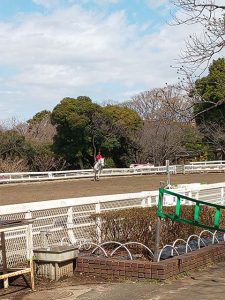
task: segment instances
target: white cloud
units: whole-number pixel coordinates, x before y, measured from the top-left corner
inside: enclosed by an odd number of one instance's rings
[[[61,0],[32,0],[35,4],[43,6],[47,8],[50,8],[58,6],[60,4]]]
[[[158,8],[167,4],[168,4],[169,1],[167,0],[146,0],[146,3],[149,8],[154,9]]]
[[[115,4],[119,2],[121,0],[65,0],[32,0],[35,4],[43,6],[47,8],[52,8],[57,7],[61,6],[59,5],[64,3],[71,4],[85,4],[92,3],[100,5]]]
[[[4,102],[5,107],[12,105],[13,101],[17,101],[11,110],[18,114],[30,116],[40,110],[53,108],[63,97],[70,96],[86,95],[97,100],[111,99],[122,100],[126,95],[130,95],[130,91],[144,90],[162,85],[166,82],[176,82],[176,72],[169,67],[178,55],[184,39],[184,29],[180,27],[171,27],[166,25],[157,33],[143,35],[137,25],[128,23],[125,12],[121,11],[107,16],[82,10],[79,6],[74,6],[67,9],[55,10],[49,15],[37,15],[23,16],[16,25],[12,23],[0,23],[0,65],[16,68],[17,72],[8,79],[1,78],[1,84],[5,90],[21,91],[15,95],[6,94],[0,97],[0,104]],[[190,31],[192,27],[186,27],[186,32]]]
[[[72,2],[76,2],[78,4],[85,4],[92,3],[100,5],[115,4],[120,2],[122,0],[69,0]]]
[[[95,0],[96,3],[103,4],[115,4],[119,2],[119,0]]]

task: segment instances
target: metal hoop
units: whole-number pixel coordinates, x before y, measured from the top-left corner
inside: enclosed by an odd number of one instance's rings
[[[175,244],[179,241],[180,241],[184,242],[186,246],[185,249],[185,253],[187,253],[186,248],[187,250],[187,246],[189,247],[190,251],[192,251],[191,247],[189,246],[191,245],[186,245],[188,244],[186,243],[188,242],[183,239],[176,239],[172,245],[173,248],[175,248]],[[175,250],[171,249],[171,256],[175,256],[174,255],[173,251]]]
[[[168,244],[166,245],[160,250],[157,261],[158,263],[160,260],[162,252],[166,249],[165,248],[169,247],[174,249],[173,250],[177,253],[178,257],[179,255],[179,254],[176,248],[175,248],[171,245]]]
[[[125,243],[119,246],[115,249],[113,250],[110,256],[112,256],[118,249],[127,245],[135,244],[139,245],[143,247],[147,250],[149,250],[147,251],[151,254],[152,258],[154,255],[153,253],[148,247],[141,243],[137,242],[129,242]]]
[[[108,244],[115,244],[119,245],[124,248],[127,252],[130,258],[130,260],[133,260],[131,253],[128,248],[121,243],[119,242],[111,241],[106,242],[102,243],[99,245],[96,244],[96,247],[92,252],[93,255],[94,253],[97,249],[101,247],[103,249],[105,249],[101,246],[104,246]]]
[[[189,244],[189,240],[190,242],[191,238],[196,237],[198,238],[198,247],[200,250],[200,243],[201,241],[205,247],[206,245],[202,239],[201,239],[202,238],[195,234],[192,235],[191,234],[187,240],[186,248],[186,252],[187,254],[187,250],[188,246],[191,248]],[[200,242],[199,241],[200,239]]]

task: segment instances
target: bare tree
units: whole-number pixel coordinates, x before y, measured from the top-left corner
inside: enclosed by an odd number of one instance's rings
[[[44,117],[37,121],[31,124],[29,124],[26,134],[26,139],[35,141],[39,143],[51,143],[55,134],[56,134],[56,130],[55,126],[51,124],[50,118],[50,114],[46,114]]]
[[[29,168],[26,162],[23,158],[17,156],[7,155],[5,158],[1,157],[0,158],[0,172],[5,172],[3,173],[10,172],[22,172],[29,171]]]
[[[168,158],[172,162],[174,162],[176,155],[183,149],[182,145],[184,136],[183,137],[184,131],[180,123],[172,122],[168,122],[164,121],[164,122],[151,123],[147,124],[148,135],[146,137],[146,143],[148,143],[150,158],[155,165],[163,165]]]
[[[195,34],[191,35],[187,41],[186,46],[186,50],[184,50],[181,59],[181,63],[187,65],[189,70],[193,73],[201,66],[204,66],[203,70],[204,70],[213,56],[218,53],[221,52],[225,45],[225,7],[221,0],[171,0],[172,4],[174,4],[178,10],[176,10],[176,15],[174,16],[175,24],[202,24],[202,34],[203,35],[199,36]],[[206,66],[203,65],[206,63]]]
[[[65,168],[66,164],[66,162],[62,157],[58,157],[58,158],[51,155],[45,154],[37,154],[39,155],[35,155],[32,162],[33,168],[37,171],[41,172],[46,171],[51,171],[58,170],[56,171],[62,170]]]
[[[132,148],[135,150],[130,154],[134,163],[145,163],[150,162],[156,165],[164,165],[166,160],[168,159],[172,162],[174,162],[178,153],[185,149],[183,146],[185,137],[184,134],[185,130],[185,126],[180,123],[171,121],[164,120],[158,121],[150,120],[146,120],[143,128],[139,132],[132,136],[133,143],[137,146]]]
[[[192,105],[190,105],[190,100],[186,92],[185,93],[181,87],[168,85],[163,88],[151,89],[153,90],[143,92],[132,97],[130,101],[124,103],[123,105],[128,107],[134,110],[145,120],[152,120],[157,121],[163,120],[179,122],[185,123],[191,119],[192,111]]]

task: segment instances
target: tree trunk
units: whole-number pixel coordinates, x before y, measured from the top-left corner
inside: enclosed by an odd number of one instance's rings
[[[78,163],[80,167],[80,169],[84,169],[82,157],[79,157],[78,159]]]

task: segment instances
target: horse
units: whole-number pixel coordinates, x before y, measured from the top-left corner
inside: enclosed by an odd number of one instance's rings
[[[97,181],[99,180],[100,175],[102,168],[103,170],[104,164],[104,158],[102,158],[98,160],[95,164],[93,168],[94,174],[94,180]]]

